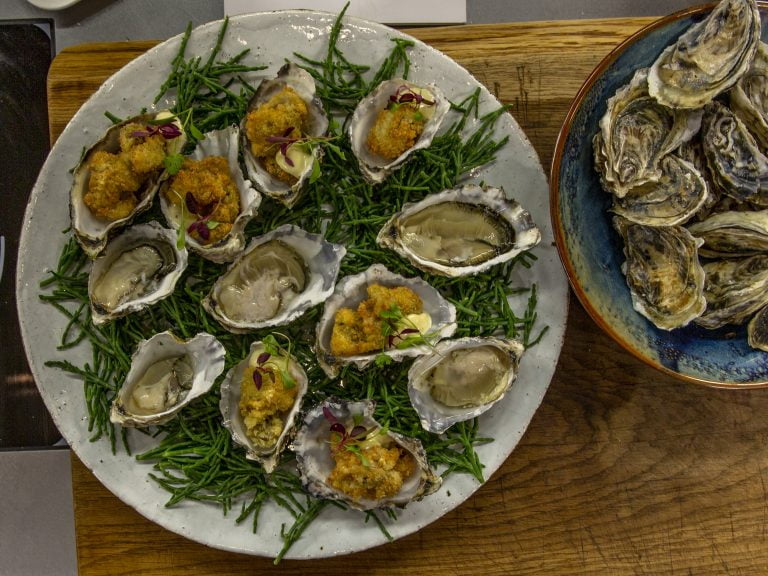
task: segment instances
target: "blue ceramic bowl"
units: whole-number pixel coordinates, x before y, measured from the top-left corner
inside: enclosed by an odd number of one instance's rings
[[[630,295],[621,267],[624,260],[621,240],[611,225],[610,198],[602,189],[593,164],[592,136],[598,131],[598,122],[605,112],[608,98],[629,81],[637,68],[650,66],[662,50],[693,24],[705,18],[714,4],[687,9],[663,18],[647,26],[621,44],[600,63],[583,85],[571,106],[557,141],[550,177],[550,198],[551,214],[558,251],[574,291],[582,304],[599,326],[636,357],[663,372],[688,381],[712,386],[733,388],[768,387],[768,353],[752,349],[746,344],[746,326],[728,327],[712,331],[692,325],[668,332],[657,328],[633,309]],[[768,36],[768,3],[760,2],[763,42]]]

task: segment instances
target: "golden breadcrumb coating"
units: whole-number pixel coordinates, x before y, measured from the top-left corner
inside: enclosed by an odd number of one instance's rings
[[[141,181],[137,175],[132,172],[128,164],[122,156],[103,151],[97,151],[92,154],[88,163],[90,174],[87,189],[83,199],[85,204],[96,217],[112,221],[128,217],[136,207],[138,200],[136,193],[141,185]]]
[[[279,370],[262,370],[262,388],[257,389],[253,379],[254,368],[248,367],[244,372],[241,387],[241,397],[239,403],[239,409],[245,425],[247,434],[254,444],[261,448],[271,448],[277,441],[284,426],[286,413],[290,411],[295,401],[298,391],[297,385],[285,389]]]
[[[174,177],[165,192],[166,198],[179,207],[183,201],[186,210],[186,198],[188,193],[192,195],[199,206],[211,211],[208,220],[219,224],[210,230],[208,239],[202,239],[196,229],[190,233],[195,239],[204,244],[210,244],[220,241],[231,231],[233,223],[241,211],[238,187],[231,176],[227,160],[220,156],[210,156],[200,160],[186,159],[178,173]],[[201,216],[193,216],[196,220]]]
[[[335,466],[327,480],[328,484],[355,500],[379,500],[396,496],[400,491],[405,480],[413,473],[416,464],[413,456],[395,444],[389,448],[379,445],[362,449],[359,453],[343,448],[333,453]]]
[[[390,109],[384,109],[379,111],[374,125],[368,133],[367,146],[369,151],[388,160],[393,160],[415,145],[416,141],[424,130],[425,120],[424,116],[418,111],[417,107],[406,104],[402,104]]]
[[[361,354],[383,349],[387,345],[382,331],[381,313],[389,310],[396,305],[404,315],[421,313],[423,309],[421,298],[412,290],[406,286],[389,287],[373,284],[367,287],[368,299],[362,301],[358,306],[357,310],[342,308],[336,314],[330,342],[331,353],[337,356],[349,356]]]
[[[284,137],[290,128],[294,129],[286,136],[292,138],[300,138],[308,117],[308,110],[306,102],[290,87],[286,87],[262,105],[248,113],[246,123],[246,132],[252,153],[257,159],[276,154],[279,149],[279,144],[267,142],[267,137]]]

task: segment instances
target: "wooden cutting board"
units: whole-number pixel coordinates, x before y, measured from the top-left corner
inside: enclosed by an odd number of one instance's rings
[[[364,574],[412,575],[513,574],[570,575],[663,574],[768,574],[767,502],[764,478],[768,475],[768,391],[719,391],[677,382],[639,363],[600,331],[572,297],[564,348],[552,385],[518,448],[493,476],[469,501],[419,532],[388,545],[348,556],[318,561],[285,561],[275,570],[270,560],[211,549],[161,529],[119,501],[73,456],[73,480],[79,575],[260,574],[274,573],[321,576]],[[407,32],[438,48],[467,68],[506,104],[531,139],[545,167],[550,164],[556,136],[573,96],[596,64],[628,36],[651,20],[647,19],[611,19],[414,29]],[[49,77],[50,134],[54,141],[73,114],[108,75],[152,46],[153,42],[93,44],[66,49],[54,60]]]

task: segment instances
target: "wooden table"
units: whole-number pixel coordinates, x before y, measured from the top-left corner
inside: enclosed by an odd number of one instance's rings
[[[472,498],[425,529],[391,544],[349,556],[319,561],[285,561],[276,569],[269,559],[223,552],[187,540],[150,523],[107,491],[74,456],[72,462],[78,561],[81,575],[255,574],[370,575],[542,574],[546,575],[665,574],[768,574],[768,501],[766,494],[768,419],[768,390],[728,391],[709,389],[676,381],[641,364],[601,332],[572,297],[565,343],[554,379],[525,436],[510,458]],[[508,104],[536,148],[545,167],[550,165],[556,135],[573,96],[594,66],[624,38],[650,21],[646,19],[618,19],[417,29],[408,31],[459,61]],[[63,51],[54,61],[49,78],[50,133],[54,140],[83,101],[112,72],[153,45],[149,43],[88,44]]]

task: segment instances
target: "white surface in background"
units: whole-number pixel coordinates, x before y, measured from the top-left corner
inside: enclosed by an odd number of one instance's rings
[[[60,10],[66,8],[75,4],[81,0],[26,0],[32,5],[42,9],[49,10]]]
[[[77,576],[77,571],[70,460],[70,451],[63,449],[0,452],[0,522],[0,576]]]
[[[463,23],[467,20],[466,0],[351,0],[346,15],[352,16],[387,24],[440,24]],[[224,0],[224,13],[230,16],[246,13],[291,9],[307,9],[337,13],[343,9],[348,0],[305,0],[301,1],[273,0]]]

